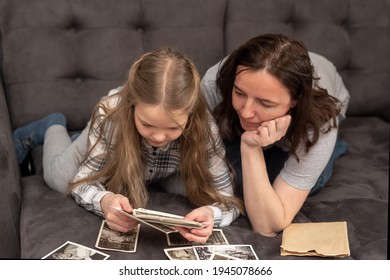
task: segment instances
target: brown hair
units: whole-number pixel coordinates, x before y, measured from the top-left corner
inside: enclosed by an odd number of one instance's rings
[[[168,48],[144,54],[139,60],[135,62],[129,72],[128,78],[119,94],[119,103],[111,108],[106,104],[110,102],[101,102],[95,108],[91,124],[98,123],[99,133],[98,142],[109,145],[108,154],[103,156],[107,159],[99,170],[90,176],[77,182],[71,182],[71,189],[83,183],[98,182],[105,186],[107,190],[127,196],[133,207],[145,207],[148,199],[148,194],[144,180],[144,163],[141,142],[142,137],[135,126],[134,111],[135,106],[140,102],[153,105],[162,105],[169,112],[180,110],[189,114],[187,125],[179,139],[181,158],[181,171],[186,187],[187,196],[194,205],[200,206],[216,203],[226,205],[232,203],[240,207],[241,201],[232,196],[223,196],[212,187],[214,179],[208,167],[209,148],[206,144],[211,142],[213,151],[221,156],[221,151],[217,151],[209,122],[210,115],[204,98],[200,90],[200,77],[193,63],[178,52]],[[118,98],[118,96],[111,96],[106,99]],[[89,153],[94,149],[96,145],[90,148]],[[112,130],[106,131],[111,126]]]
[[[225,139],[230,140],[241,128],[238,116],[232,105],[232,90],[236,75],[237,66],[241,65],[252,70],[264,70],[278,79],[288,90],[293,100],[298,102],[291,110],[292,121],[286,135],[287,140],[291,143],[290,152],[299,160],[296,152],[299,144],[302,140],[305,145],[306,153],[318,140],[322,127],[325,133],[337,126],[337,117],[340,111],[341,104],[338,99],[328,94],[327,90],[319,87],[317,83],[317,79],[314,75],[314,70],[307,50],[302,42],[294,38],[276,34],[265,34],[253,38],[239,47],[231,53],[221,67],[217,77],[217,86],[222,97],[222,102],[215,108],[213,112],[219,126],[221,135]],[[313,137],[308,136],[308,128],[313,129]]]

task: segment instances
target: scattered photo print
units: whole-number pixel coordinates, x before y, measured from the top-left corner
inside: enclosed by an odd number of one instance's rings
[[[170,260],[197,260],[197,258],[194,252],[194,251],[193,247],[189,246],[190,247],[184,247],[174,248],[164,249],[164,251],[167,256]]]
[[[210,260],[237,260],[239,259],[231,256],[230,256],[218,253],[214,253],[216,252],[212,253],[211,258],[210,256]]]
[[[177,232],[175,232],[167,234],[167,242],[169,246],[180,246],[195,245],[199,245],[200,243],[189,241]],[[204,245],[224,245],[229,244],[222,230],[223,229],[213,229],[212,234]]]
[[[130,253],[136,252],[140,227],[140,223],[134,228],[128,232],[124,233],[120,232],[110,229],[105,220],[103,220],[97,240],[95,247],[100,249],[118,251]]]
[[[213,253],[217,253],[223,255],[229,256],[235,258],[245,260],[257,260],[258,258],[251,245],[211,245],[207,246],[193,246],[196,255],[199,260],[210,260]]]
[[[62,245],[45,256],[41,259],[48,259],[69,260],[104,260],[109,258],[109,255],[91,248],[69,241],[68,241]]]

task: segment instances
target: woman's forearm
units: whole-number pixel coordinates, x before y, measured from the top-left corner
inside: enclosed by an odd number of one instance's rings
[[[262,149],[250,147],[241,142],[242,173],[243,175],[243,188],[246,211],[250,220],[253,230],[265,236],[273,236],[280,231],[286,226],[284,206],[281,200],[273,188],[268,176],[266,165]]]

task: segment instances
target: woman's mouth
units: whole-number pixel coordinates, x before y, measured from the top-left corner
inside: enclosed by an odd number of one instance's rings
[[[259,125],[258,123],[254,123],[248,122],[240,118],[240,123],[243,129],[246,130],[258,130],[256,129],[260,126]]]

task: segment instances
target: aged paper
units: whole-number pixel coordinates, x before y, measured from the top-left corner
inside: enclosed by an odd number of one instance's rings
[[[306,256],[335,257],[345,257],[350,255],[350,250],[349,246],[346,222],[322,222],[320,223],[294,223],[287,227],[283,232],[281,248],[281,255],[285,256],[289,255]]]

